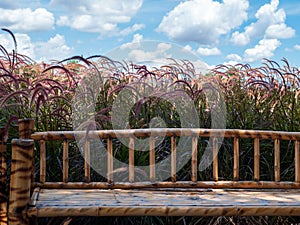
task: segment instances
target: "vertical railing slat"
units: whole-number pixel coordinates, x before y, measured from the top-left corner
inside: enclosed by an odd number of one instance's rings
[[[63,143],[63,182],[66,183],[68,182],[69,172],[68,174],[69,170],[69,149],[68,140],[64,140]]]
[[[218,140],[215,136],[213,139],[213,177],[214,181],[218,181]]]
[[[108,159],[107,157],[107,179],[108,183],[112,183],[113,179],[113,152],[112,139],[110,138],[108,138],[107,141]]]
[[[295,141],[295,182],[300,182],[300,152],[299,141]]]
[[[173,135],[171,138],[171,176],[172,182],[176,182],[176,139]]]
[[[155,169],[155,141],[153,137],[151,136],[149,139],[149,162],[150,166],[149,164],[150,170],[150,181],[153,182],[154,182],[156,178]]]
[[[259,141],[260,142],[259,138],[254,138],[254,179],[255,181],[259,181],[260,177],[260,145]]]
[[[239,180],[239,138],[235,137],[234,140],[234,170],[233,172],[234,176],[234,180],[237,181]]]
[[[274,177],[276,182],[279,182],[280,180],[280,141],[279,139],[275,139],[274,142]]]
[[[41,183],[45,183],[46,181],[46,144],[45,140],[40,140],[39,144],[40,146],[40,181]]]
[[[134,175],[135,177],[134,170],[134,139],[135,138],[131,137],[129,139],[129,182],[134,182]]]
[[[197,161],[198,153],[198,137],[192,137],[192,181],[195,182],[197,181],[197,172],[198,164],[197,166],[198,160]]]
[[[85,182],[89,182],[91,181],[90,174],[90,141],[88,140],[86,140],[84,148],[84,166],[85,178]]]

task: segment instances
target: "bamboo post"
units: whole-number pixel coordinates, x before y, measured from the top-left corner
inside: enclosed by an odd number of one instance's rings
[[[87,140],[85,143],[84,152],[84,166],[85,178],[85,182],[89,182],[91,181],[90,174],[90,141]]]
[[[34,119],[27,118],[29,119],[22,119],[18,120],[19,132],[19,139],[30,139],[31,137],[31,135],[34,131]]]
[[[46,181],[46,144],[45,140],[40,140],[40,181],[41,183],[45,183]]]
[[[259,138],[255,138],[254,141],[254,179],[255,181],[259,181],[260,177],[260,149],[259,140],[260,142]]]
[[[30,195],[32,172],[32,164],[34,148],[34,141],[31,139],[12,139],[12,160],[11,169],[10,190],[9,213],[8,213],[10,225],[22,225],[29,224],[29,220],[26,213],[27,207],[30,200]]]
[[[215,136],[213,139],[213,179],[214,181],[218,181],[218,140]]]
[[[129,142],[129,182],[134,182],[134,138],[132,137],[130,137]]]
[[[0,225],[6,225],[7,223],[7,198],[8,200],[7,193],[7,165],[6,158],[7,160],[6,153],[6,142],[4,139],[5,128],[0,128],[0,167],[0,187],[1,191],[0,196]]]
[[[198,137],[192,137],[192,182],[197,182],[197,160],[198,162],[197,158],[198,153],[197,149],[198,145]]]
[[[108,183],[112,183],[113,179],[113,154],[112,139],[108,138],[107,141],[108,158],[107,159],[107,179]]]
[[[295,141],[295,182],[300,182],[300,152],[299,141]]]
[[[35,133],[34,132],[34,119],[30,118],[26,118],[24,119],[19,119],[18,122],[18,133],[19,139],[31,139],[31,134]],[[35,163],[34,158],[33,156],[32,163],[32,176],[31,180],[34,181],[35,181]]]
[[[235,181],[238,181],[239,179],[239,140],[236,136],[234,139],[234,169],[233,173],[234,177],[233,177]]]
[[[69,149],[68,140],[64,140],[63,143],[63,181],[64,183],[68,182],[69,172]]]
[[[153,182],[154,182],[156,178],[155,169],[155,141],[153,137],[151,136],[149,139],[149,162],[150,166],[149,164],[150,170],[150,181]]]
[[[280,141],[279,139],[275,139],[274,142],[274,173],[275,181],[278,182],[280,181]]]

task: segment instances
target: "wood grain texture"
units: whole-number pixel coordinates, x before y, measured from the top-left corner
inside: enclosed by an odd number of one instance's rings
[[[11,171],[9,208],[9,224],[12,225],[29,224],[29,221],[26,215],[27,207],[30,200],[30,195],[32,172],[32,165],[33,155],[34,141],[30,139],[13,139],[11,143],[12,143],[12,158]]]
[[[67,190],[55,189],[41,189],[35,205],[29,210],[29,214],[40,217],[51,216],[151,216],[235,216],[276,215],[300,215],[300,193],[296,190],[236,190],[208,189],[185,192],[178,191],[148,190],[141,191],[137,190],[123,190],[119,189],[111,190],[101,190],[97,189],[91,190],[65,189]]]

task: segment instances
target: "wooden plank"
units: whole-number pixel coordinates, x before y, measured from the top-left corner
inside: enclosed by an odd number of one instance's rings
[[[85,143],[84,150],[84,166],[85,178],[85,182],[89,182],[91,181],[90,174],[90,141],[87,140]]]
[[[45,183],[46,181],[46,144],[45,140],[40,140],[39,144],[40,146],[40,181],[41,183]]]
[[[174,136],[172,136],[171,139],[171,178],[172,182],[176,182],[176,140]]]
[[[192,182],[196,182],[197,180],[198,163],[197,156],[198,158],[198,137],[193,137],[192,140],[192,161],[191,159],[192,165],[191,173],[192,178]]]
[[[216,189],[185,192],[178,191],[124,190],[104,190],[98,189],[90,190],[72,189],[74,190],[48,189],[41,189],[35,208],[32,210],[37,210],[36,214],[40,217],[47,216],[82,216],[86,215],[95,216],[143,216],[147,215],[152,216],[224,216],[245,215],[249,216],[262,215],[299,215],[300,211],[300,193],[296,190],[254,190],[248,189],[243,191],[230,189],[224,190]]]
[[[235,136],[234,141],[234,165],[233,174],[233,178],[235,181],[239,180],[239,138],[236,138]]]
[[[130,137],[129,142],[129,147],[128,145],[129,149],[129,182],[134,182],[134,175],[135,177],[134,170],[134,138],[132,137]]]
[[[295,141],[295,182],[300,182],[300,152],[299,141]]]
[[[109,138],[107,140],[107,149],[108,153],[107,158],[107,179],[108,183],[112,183],[113,181],[113,151],[112,140],[113,139]]]
[[[63,182],[68,182],[69,172],[69,149],[68,140],[64,140],[63,143]]]
[[[280,141],[279,139],[275,139],[274,142],[274,173],[275,181],[278,182],[280,181]]]
[[[255,181],[259,181],[260,177],[260,143],[259,145],[260,140],[259,138],[255,138],[254,141],[254,179]]]
[[[218,140],[217,138],[213,138],[213,179],[214,181],[218,181]]]
[[[155,141],[153,137],[151,136],[149,139],[149,162],[150,166],[149,164],[150,170],[150,181],[153,182],[154,182],[156,178],[155,163]]]

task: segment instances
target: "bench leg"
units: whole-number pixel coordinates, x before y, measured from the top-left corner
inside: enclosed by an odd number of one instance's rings
[[[10,189],[9,210],[8,217],[10,225],[22,225],[29,224],[29,219],[27,216],[27,210],[28,204],[30,200],[30,195],[32,171],[32,163],[33,157],[34,141],[30,139],[12,139],[12,159],[11,168]]]

